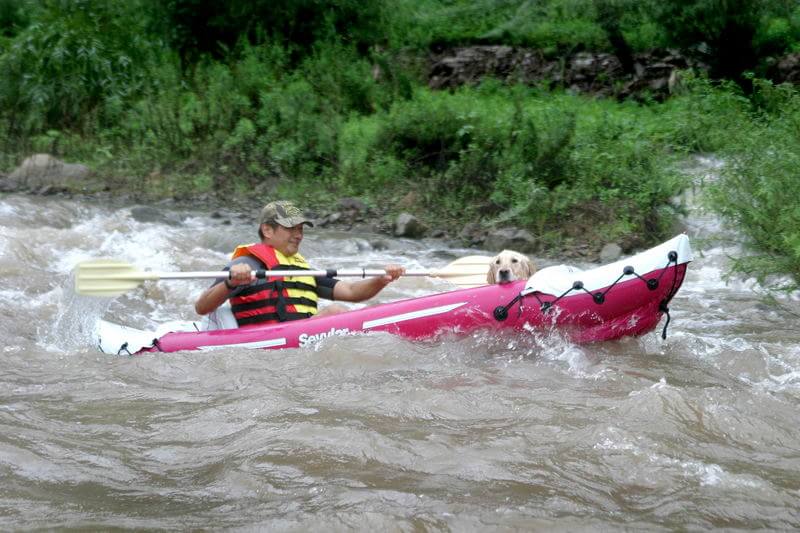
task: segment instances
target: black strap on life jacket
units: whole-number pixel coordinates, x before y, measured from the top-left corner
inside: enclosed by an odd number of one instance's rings
[[[233,312],[249,311],[255,309],[267,306],[277,306],[281,299],[277,297],[275,297],[231,306]],[[284,300],[286,305],[303,305],[313,307],[317,307],[317,302],[311,299],[303,297],[285,297]]]
[[[281,289],[297,289],[315,291],[317,287],[313,285],[302,282],[294,281],[289,281],[275,280],[277,281],[272,281],[244,287],[236,296],[249,296],[265,290],[272,291],[276,291],[278,286],[280,283]],[[308,304],[312,306],[316,304]]]
[[[314,313],[306,312],[290,312],[286,310],[287,305],[304,305],[316,308],[318,303],[310,298],[284,295],[284,290],[293,289],[316,291],[317,286],[299,281],[286,281],[281,279],[244,287],[237,295],[237,297],[248,296],[262,292],[275,294],[270,297],[265,297],[255,301],[231,305],[231,310],[234,314],[264,307],[274,307],[275,311],[263,313],[246,317],[236,317],[237,323],[240,326],[271,321],[277,321],[281,322],[309,318]],[[303,271],[308,269],[294,265],[280,265],[280,269]]]
[[[303,319],[313,316],[312,314],[307,312],[303,313],[289,313],[284,311],[280,312],[264,313],[252,316],[237,319],[238,326],[241,326],[272,321],[277,321],[282,322]]]

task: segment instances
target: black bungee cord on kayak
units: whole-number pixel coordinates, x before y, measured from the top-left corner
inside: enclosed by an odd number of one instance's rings
[[[116,354],[117,356],[124,355],[130,356],[134,356],[135,354],[130,352],[128,342],[123,342],[118,350]],[[155,337],[152,342],[154,347],[160,351],[158,352],[163,352],[159,345],[159,340]],[[103,351],[102,346],[102,339],[98,339],[98,350]]]
[[[673,277],[672,285],[666,297],[659,303],[659,310],[663,312],[667,318],[662,333],[662,339],[666,339],[667,329],[671,319],[668,304],[677,292],[678,288],[676,287],[677,283],[677,268]],[[671,251],[668,256],[671,262],[674,262],[677,267],[677,252]]]
[[[538,301],[542,313],[548,313],[558,301],[574,291],[583,291],[591,295],[594,302],[598,305],[602,305],[606,300],[608,294],[625,276],[634,276],[644,282],[650,291],[656,290],[660,285],[661,279],[671,264],[677,265],[678,255],[676,251],[670,251],[667,255],[668,261],[657,278],[646,279],[638,274],[632,266],[625,266],[621,275],[604,291],[592,292],[586,289],[582,281],[574,281],[571,287],[551,301],[543,301],[540,297],[541,291],[533,291],[528,293],[521,291],[507,304],[496,307],[493,312],[494,318],[498,321],[503,321],[507,319],[509,309],[515,304],[519,302],[519,313],[522,313],[522,298],[532,295]],[[675,269],[672,284],[666,296],[659,304],[659,310],[666,315],[667,319],[662,332],[662,339],[666,339],[667,328],[671,319],[669,312],[668,304],[677,292],[677,281],[678,273]]]
[[[133,355],[128,349],[129,342],[124,342],[120,347],[116,354],[117,356],[124,355],[133,356]],[[98,349],[102,352],[102,341],[103,340],[99,339]]]

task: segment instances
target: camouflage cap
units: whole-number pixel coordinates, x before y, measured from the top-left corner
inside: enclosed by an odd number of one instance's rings
[[[276,223],[284,227],[290,228],[302,224],[306,224],[313,227],[311,220],[305,216],[301,210],[290,201],[275,201],[265,205],[261,212],[259,220],[259,224],[269,223]]]

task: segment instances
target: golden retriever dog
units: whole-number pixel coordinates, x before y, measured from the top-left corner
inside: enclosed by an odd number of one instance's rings
[[[527,279],[536,272],[536,268],[533,262],[523,254],[510,250],[504,250],[491,259],[490,267],[487,276],[487,284],[494,284],[498,283],[502,284],[522,279]]]

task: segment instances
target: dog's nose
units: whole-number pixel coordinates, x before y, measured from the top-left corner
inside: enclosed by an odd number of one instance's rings
[[[502,281],[506,281],[510,280],[511,274],[510,270],[508,269],[502,269],[498,271],[499,279]]]

